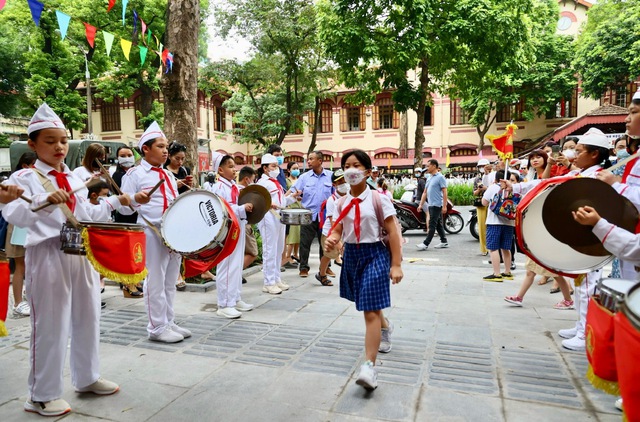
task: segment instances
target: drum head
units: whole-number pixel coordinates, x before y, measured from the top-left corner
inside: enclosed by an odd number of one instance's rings
[[[164,240],[171,249],[180,253],[190,253],[198,251],[212,244],[219,234],[229,217],[220,197],[210,192],[202,190],[193,190],[179,196],[169,207],[163,216],[161,228],[161,233]]]
[[[516,225],[516,233],[522,249],[529,257],[540,265],[552,272],[566,275],[583,274],[592,270],[602,267],[613,259],[613,255],[603,256],[593,256],[582,253],[555,238],[546,228],[543,222],[543,207],[553,189],[566,178],[547,179],[526,195],[517,208]]]
[[[625,297],[625,302],[627,309],[637,318],[635,319],[640,319],[640,283],[636,282],[629,290],[629,293]]]
[[[602,286],[619,293],[626,295],[629,291],[637,282],[633,280],[616,279],[612,278],[601,279],[600,285],[600,289],[602,289]]]

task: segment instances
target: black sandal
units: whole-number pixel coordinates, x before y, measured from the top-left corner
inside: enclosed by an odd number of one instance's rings
[[[294,255],[291,255],[291,259],[292,259],[297,262],[300,263],[300,258]]]
[[[321,277],[320,273],[316,273],[315,278],[324,286],[333,286],[333,284],[328,278],[326,275],[322,276]]]

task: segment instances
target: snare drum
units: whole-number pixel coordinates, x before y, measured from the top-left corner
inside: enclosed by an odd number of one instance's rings
[[[548,195],[558,186],[566,181],[575,179],[569,176],[546,179],[525,195],[517,207],[516,220],[516,237],[521,250],[535,262],[553,273],[569,276],[579,274],[583,274],[602,267],[614,259],[613,255],[599,256],[593,256],[582,253],[559,241],[548,232],[543,221],[543,206]]]
[[[617,312],[619,306],[628,292],[637,282],[632,280],[606,278],[599,281],[598,286],[600,304],[610,311],[613,312]]]
[[[312,223],[312,213],[310,210],[299,208],[301,209],[284,209],[280,210],[280,216],[281,214],[280,223],[288,225],[307,225]]]
[[[86,251],[84,247],[82,236],[82,230],[81,226],[75,227],[69,223],[65,222],[62,227],[60,234],[61,248],[60,248],[63,252],[67,254],[78,255],[86,255]]]
[[[614,318],[615,324],[615,353],[617,365],[620,395],[622,396],[624,413],[627,421],[636,421],[640,420],[640,380],[640,344],[640,282],[629,290]]]
[[[221,251],[233,226],[238,226],[237,218],[223,199],[206,190],[192,190],[181,195],[168,207],[163,216],[161,226],[161,234],[166,246],[186,258],[204,261],[209,261],[218,255]]]

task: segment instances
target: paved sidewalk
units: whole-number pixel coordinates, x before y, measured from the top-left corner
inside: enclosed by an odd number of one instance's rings
[[[109,304],[102,314],[101,375],[120,384],[122,390],[113,396],[99,397],[74,393],[67,368],[64,397],[74,409],[64,421],[112,420],[117,421],[484,421],[620,421],[622,416],[613,406],[614,398],[592,388],[585,379],[586,361],[584,354],[563,351],[556,330],[573,326],[576,312],[551,309],[559,295],[549,295],[547,287],[532,286],[523,308],[512,308],[501,298],[516,292],[525,271],[515,270],[516,280],[502,283],[481,282],[489,267],[480,263],[474,266],[438,265],[428,258],[403,264],[405,280],[392,288],[392,307],[386,315],[395,323],[392,352],[378,356],[379,388],[370,394],[354,383],[363,354],[364,319],[349,302],[339,298],[338,286],[323,287],[312,277],[318,261],[315,257],[310,278],[300,279],[296,270],[287,270],[281,278],[292,286],[291,290],[275,297],[261,292],[262,273],[251,275],[243,289],[243,299],[257,307],[234,322],[215,316],[215,293],[178,292],[176,302],[177,322],[193,331],[193,337],[175,345],[154,344],[146,339],[146,319],[142,300],[124,299],[118,287],[108,286],[103,298]],[[29,319],[8,319],[9,336],[0,340],[0,414],[3,421],[42,420],[40,416],[22,411],[27,392]],[[433,256],[408,252],[406,258]]]

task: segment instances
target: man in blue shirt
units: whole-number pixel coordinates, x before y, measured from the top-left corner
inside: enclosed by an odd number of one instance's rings
[[[332,179],[332,172],[323,168],[323,154],[319,151],[315,151],[308,154],[307,164],[310,170],[302,174],[291,188],[291,192],[297,192],[302,194],[302,207],[312,211],[312,223],[308,225],[302,225],[300,231],[300,256],[299,275],[302,277],[308,277],[310,268],[308,262],[310,251],[314,238],[318,239],[320,259],[323,255],[323,250],[321,240],[322,231],[319,227],[319,214],[322,203],[328,199],[333,192]],[[335,275],[330,268],[327,271],[327,275]]]
[[[423,243],[417,245],[418,250],[427,250],[428,247],[437,229],[441,244],[435,245],[435,248],[448,248],[448,244],[444,230],[443,223],[443,219],[447,210],[447,186],[445,178],[438,170],[438,161],[434,159],[429,159],[427,166],[427,171],[431,176],[428,181],[419,203],[420,210],[427,199],[428,204],[429,220],[429,230],[426,238]]]

